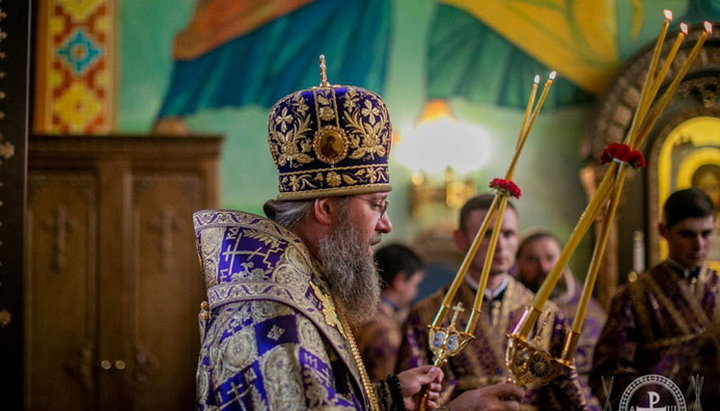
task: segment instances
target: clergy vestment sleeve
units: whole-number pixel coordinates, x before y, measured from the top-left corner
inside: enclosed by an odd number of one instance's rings
[[[655,266],[632,282],[626,284],[613,299],[607,322],[596,347],[593,369],[591,373],[591,384],[597,395],[605,397],[601,378],[614,379],[610,397],[615,410],[624,390],[637,378],[651,374],[661,375],[669,379],[681,389],[696,388],[697,378],[703,377],[707,380],[698,396],[703,405],[717,403],[720,393],[717,384],[707,384],[718,380],[717,362],[719,350],[714,342],[718,331],[712,332],[720,321],[720,314],[717,303],[720,292],[720,280],[715,271],[706,269],[694,280],[684,278],[672,262],[666,261]]]
[[[265,410],[318,409],[362,409],[362,401],[348,377],[345,366],[327,345],[313,322],[292,307],[273,301],[255,301],[233,303],[220,307],[213,317],[207,331],[214,339],[203,342],[205,346],[213,345],[217,349],[203,350],[208,357],[202,358],[198,372],[200,409],[214,409],[221,406],[223,410],[246,409]]]

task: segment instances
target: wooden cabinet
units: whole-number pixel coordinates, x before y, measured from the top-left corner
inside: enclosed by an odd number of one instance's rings
[[[194,210],[217,207],[218,193],[218,167],[221,139],[215,137],[78,136],[31,136],[29,141],[26,244],[25,311],[25,403],[28,410],[189,410],[194,408],[196,364],[199,346],[197,315],[204,291],[195,244],[191,215]]]

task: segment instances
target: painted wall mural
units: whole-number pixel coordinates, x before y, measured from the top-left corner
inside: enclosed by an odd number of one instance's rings
[[[480,2],[469,0],[438,0],[434,7],[425,47],[427,55],[426,82],[428,100],[460,97],[473,102],[522,108],[528,96],[527,80],[539,72],[559,71],[560,76],[552,97],[546,104],[547,108],[590,103],[602,92],[621,61],[620,45],[621,36],[637,40],[644,25],[658,26],[663,8],[675,6],[676,18],[691,24],[720,13],[710,0],[645,3],[639,0],[630,1],[630,14],[617,1],[577,0],[491,0]],[[357,84],[380,92],[384,90],[388,55],[394,21],[403,16],[394,16],[390,1],[293,0],[284,2],[200,0],[189,25],[176,36],[173,54],[175,65],[170,86],[157,117],[193,114],[201,109],[256,104],[267,107],[288,91],[306,87],[316,81],[315,59],[318,54],[332,54],[335,65],[329,65],[329,75],[347,84]],[[629,15],[629,25],[623,26],[619,13]]]
[[[384,0],[314,0],[270,1],[205,0],[199,2],[189,25],[176,36],[173,52],[175,62],[171,82],[158,116],[184,116],[206,108],[239,107],[255,104],[267,107],[290,92],[318,83],[317,58],[321,54],[332,56],[328,66],[329,79],[381,91],[384,84],[388,53],[391,3]]]
[[[266,144],[267,109],[286,93],[318,84],[317,55],[326,54],[330,83],[358,85],[380,93],[387,102],[395,134],[390,170],[393,189],[389,213],[395,228],[389,240],[412,240],[438,224],[454,224],[453,211],[411,216],[412,180],[424,166],[403,160],[402,151],[418,141],[418,129],[432,118],[462,125],[453,134],[468,134],[452,143],[445,141],[431,146],[432,153],[478,153],[474,168],[458,178],[474,182],[477,191],[486,190],[487,182],[504,171],[520,126],[532,76],[557,70],[559,75],[530,136],[515,177],[525,194],[519,204],[522,230],[536,226],[551,227],[562,239],[570,232],[587,199],[577,173],[586,164],[580,156],[583,127],[606,86],[624,62],[656,39],[664,8],[674,11],[673,31],[681,21],[691,24],[704,20],[720,21],[720,3],[708,0],[312,0],[40,0],[38,9],[33,128],[34,133],[104,134],[193,133],[226,135],[221,162],[221,206],[261,214],[264,201],[277,195],[277,175]],[[535,205],[553,204],[552,209]]]

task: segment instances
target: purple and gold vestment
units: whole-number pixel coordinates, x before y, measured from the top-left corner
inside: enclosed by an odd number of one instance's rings
[[[483,302],[481,316],[473,333],[476,337],[458,355],[451,357],[444,367],[443,394],[445,400],[453,398],[467,390],[504,382],[509,375],[505,363],[505,349],[507,345],[507,335],[511,333],[527,306],[532,303],[533,293],[511,276],[501,301]],[[430,363],[433,358],[427,343],[427,326],[431,324],[449,287],[445,287],[418,303],[412,308],[403,327],[403,341],[400,348],[397,368],[402,369]],[[589,408],[586,391],[580,384],[577,374],[574,370],[571,376],[559,376],[546,387],[529,387],[520,409],[559,410],[580,410]],[[559,356],[564,334],[564,320],[556,314],[557,308],[551,305],[548,323],[540,337],[540,343],[554,355]],[[468,318],[468,308],[472,306],[476,293],[466,281],[458,289],[454,302],[461,302],[467,310],[458,316],[458,329],[464,329]]]
[[[691,376],[704,377],[704,383],[699,396],[703,409],[712,409],[720,404],[720,307],[720,283],[717,272],[706,268],[702,269],[697,277],[685,279],[680,275],[671,262],[665,261],[621,288],[612,301],[607,321],[596,346],[590,383],[597,396],[604,399],[603,378],[607,381],[613,380],[610,396],[613,409],[617,409],[622,392],[637,378],[649,374],[657,374],[669,378],[686,394],[693,391]],[[697,398],[694,394],[686,399],[692,403]]]
[[[310,409],[370,409],[371,400],[362,377],[362,369],[352,351],[354,344],[350,330],[330,295],[328,286],[303,241],[290,231],[267,219],[243,212],[220,210],[204,210],[194,214],[198,248],[208,297],[210,318],[201,322],[201,348],[197,373],[197,394],[198,408],[231,410],[248,409],[277,410]]]

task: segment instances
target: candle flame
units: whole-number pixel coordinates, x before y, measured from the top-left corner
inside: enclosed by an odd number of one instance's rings
[[[687,24],[683,23],[680,24],[680,29],[683,34],[686,35],[688,34],[688,28]]]
[[[556,71],[552,71],[549,75],[549,78],[550,80],[554,80],[555,79],[557,75]]]
[[[535,84],[539,84],[540,78],[540,76],[539,75],[535,75],[534,80],[533,80]]]
[[[673,17],[672,12],[671,10],[665,9],[663,12],[663,13],[665,20],[670,21],[671,21]]]
[[[705,20],[704,25],[705,31],[709,34],[711,34],[713,30],[712,25],[710,22],[706,21]]]

